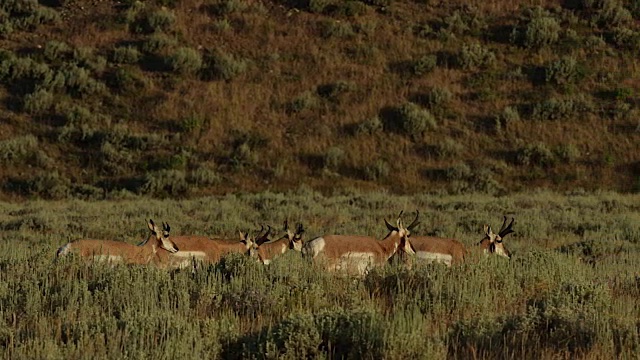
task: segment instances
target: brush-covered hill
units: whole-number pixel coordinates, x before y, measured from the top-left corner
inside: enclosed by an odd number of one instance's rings
[[[640,177],[639,110],[640,1],[588,0],[542,1],[533,8],[530,1],[334,0],[255,1],[251,0],[4,0],[0,5],[0,188],[3,198],[42,197],[46,198],[93,197],[133,193],[161,196],[189,196],[237,191],[283,191],[305,185],[315,190],[331,192],[342,189],[381,190],[403,193],[429,191],[458,193],[469,191],[500,193],[530,188],[638,190]]]

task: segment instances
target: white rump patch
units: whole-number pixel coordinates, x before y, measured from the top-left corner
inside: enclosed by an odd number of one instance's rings
[[[122,257],[117,255],[94,255],[93,258],[94,261],[105,262],[111,263],[112,262],[122,262]]]
[[[71,243],[67,243],[59,248],[57,251],[56,256],[65,256],[69,254],[71,250]]]
[[[427,252],[422,251],[418,251],[415,256],[419,258],[419,259],[424,260],[430,263],[433,262],[440,262],[446,264],[447,266],[451,266],[453,258],[451,255],[447,254]]]
[[[363,275],[367,272],[370,267],[374,265],[375,259],[375,254],[371,253],[352,252],[348,252],[343,254],[338,261],[338,263],[335,267],[336,270],[341,270],[343,269],[350,272],[355,270],[358,274]]]
[[[199,251],[179,251],[177,252],[172,254],[172,256],[183,258],[194,258],[198,260],[205,260],[207,256],[205,252]]]
[[[314,258],[320,253],[324,250],[326,243],[324,239],[325,238],[319,237],[317,238],[312,240],[304,244],[304,246],[302,250],[303,255],[308,256],[312,256],[310,257]]]

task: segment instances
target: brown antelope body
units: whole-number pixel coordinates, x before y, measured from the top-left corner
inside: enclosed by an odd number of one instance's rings
[[[297,224],[295,233],[288,228],[288,222],[285,221],[284,231],[287,233],[278,240],[268,241],[268,236],[271,230],[271,227],[267,230],[266,234],[256,240],[256,244],[258,245],[257,254],[258,258],[263,264],[268,265],[276,257],[283,254],[288,250],[294,250],[300,252],[302,251],[303,244],[302,235],[304,231],[302,224]]]
[[[490,225],[484,225],[485,236],[477,245],[482,249],[483,253],[487,255],[494,254],[510,258],[511,254],[504,246],[503,241],[504,237],[509,234],[515,232],[511,229],[515,219],[513,217],[510,222],[507,226],[507,218],[508,217],[504,216],[503,224],[498,234],[495,234],[492,230]]]
[[[444,263],[448,266],[455,264],[459,264],[463,262],[466,251],[465,245],[456,239],[424,236],[412,236],[410,240],[414,250],[416,259],[431,263],[436,262]]]
[[[401,212],[395,227],[389,224],[385,218],[385,223],[390,232],[383,240],[377,240],[373,237],[345,235],[325,235],[311,240],[303,245],[302,252],[303,256],[314,260],[319,259],[325,260],[326,268],[331,271],[340,270],[363,275],[372,267],[381,265],[387,262],[400,248],[410,254],[414,253],[408,238],[410,234],[410,230],[418,224],[418,212],[412,224],[405,228],[402,223]]]
[[[164,253],[176,253],[180,249],[172,241],[168,239],[169,229],[168,224],[163,224],[163,232],[154,223],[151,219],[147,224],[151,233],[147,239],[138,246],[120,241],[106,240],[84,239],[71,242],[59,248],[56,253],[57,257],[65,256],[69,254],[76,254],[86,259],[94,261],[102,261],[110,263],[139,264],[153,264],[161,266],[165,265],[161,255]]]
[[[255,249],[253,239],[248,233],[240,232],[240,241],[220,239],[212,239],[208,237],[195,235],[191,236],[172,236],[171,239],[181,251],[170,254],[167,254],[168,261],[174,267],[184,268],[191,265],[193,260],[209,263],[217,263],[223,256],[233,253],[239,253],[254,256]]]

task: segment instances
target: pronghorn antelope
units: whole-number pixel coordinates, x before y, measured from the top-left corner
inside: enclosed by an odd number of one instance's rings
[[[381,265],[388,261],[399,249],[410,254],[414,254],[409,238],[411,229],[418,225],[419,212],[416,211],[416,218],[409,226],[404,227],[401,217],[402,211],[397,220],[397,225],[393,226],[384,220],[389,232],[383,240],[378,240],[372,237],[343,235],[327,235],[316,238],[304,244],[302,250],[303,256],[313,259],[323,259],[326,263],[328,270],[344,270],[363,275],[373,266]]]
[[[263,264],[268,265],[276,256],[283,254],[290,249],[298,251],[302,251],[303,242],[302,239],[302,235],[304,231],[302,224],[297,224],[295,233],[288,228],[288,221],[285,221],[284,226],[284,231],[287,233],[279,239],[267,242],[265,240],[272,229],[270,226],[265,235],[255,240],[258,245],[257,254],[258,258]]]
[[[212,263],[218,262],[224,256],[231,253],[240,253],[255,257],[257,249],[252,237],[248,233],[239,232],[240,237],[239,241],[219,239],[212,239],[208,237],[196,235],[188,236],[172,236],[171,241],[181,250],[175,253],[163,255],[172,266],[183,268],[191,265],[194,259],[200,261]]]
[[[503,256],[510,258],[510,252],[504,247],[503,242],[503,238],[507,235],[514,232],[512,228],[515,219],[513,217],[510,222],[507,226],[507,218],[508,217],[504,216],[503,224],[498,234],[495,234],[492,230],[490,225],[484,225],[485,236],[477,245],[482,249],[484,254],[495,254]]]
[[[84,258],[96,261],[104,261],[112,263],[141,264],[155,264],[163,266],[164,264],[161,259],[161,254],[165,253],[165,249],[169,253],[176,253],[179,249],[172,241],[168,239],[169,232],[169,228],[168,224],[163,223],[163,232],[154,224],[153,220],[149,220],[147,224],[151,233],[147,239],[138,246],[120,241],[84,239],[71,242],[59,248],[56,253],[56,257],[65,256],[71,253],[75,253]]]

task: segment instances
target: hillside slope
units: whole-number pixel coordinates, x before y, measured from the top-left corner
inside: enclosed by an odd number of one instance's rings
[[[547,1],[538,7],[527,7],[528,1],[451,2],[383,0],[354,1],[322,0],[259,1],[247,0],[40,0],[9,0],[0,5],[0,172],[2,197],[89,198],[132,193],[177,197],[240,191],[281,191],[305,185],[320,191],[384,189],[399,193],[430,191],[458,193],[473,191],[500,193],[527,188],[639,190],[640,176],[638,70],[640,4],[636,1],[588,0]]]

